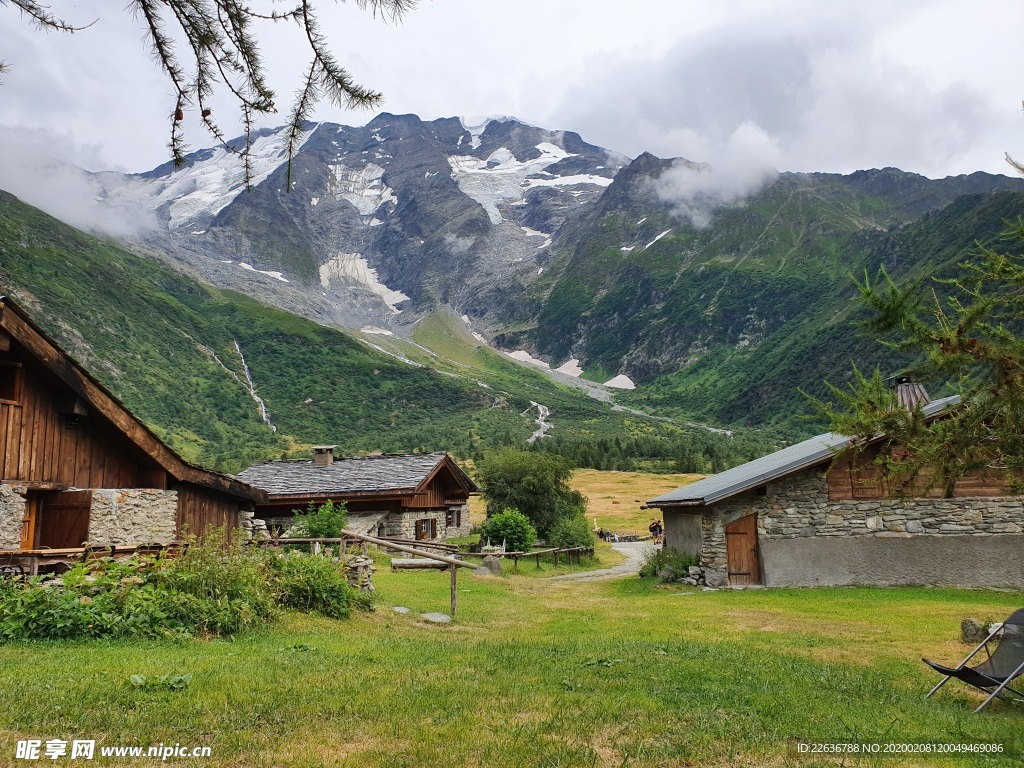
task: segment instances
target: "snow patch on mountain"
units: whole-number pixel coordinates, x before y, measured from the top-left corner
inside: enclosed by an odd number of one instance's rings
[[[605,386],[611,388],[623,389],[630,390],[635,389],[635,384],[629,377],[621,373],[603,384]]]
[[[489,123],[494,122],[523,122],[513,117],[502,115],[492,115],[488,116],[474,115],[469,116],[463,116],[459,118],[464,130],[470,133],[471,137],[471,149],[477,149],[480,145],[481,141],[480,136],[486,129]],[[463,138],[461,136],[457,145],[461,146]]]
[[[376,269],[370,267],[366,259],[360,253],[338,253],[319,268],[320,283],[325,290],[330,289],[335,281],[350,281],[368,289],[380,297],[392,313],[397,314],[401,312],[396,305],[411,298],[403,293],[389,288],[379,280]]]
[[[201,217],[213,217],[234,200],[245,188],[245,167],[238,154],[222,147],[209,150],[209,157],[195,162],[190,166],[171,172],[168,176],[152,180],[143,188],[150,207],[157,208],[166,205],[169,216],[168,229],[178,229]],[[258,186],[274,171],[287,161],[288,129],[283,128],[273,133],[258,137],[250,147],[251,186]],[[299,139],[300,149],[316,129],[302,133]]]
[[[659,241],[661,239],[667,235],[673,230],[669,229],[664,231],[659,234],[652,240],[645,245],[644,248],[649,248]]]
[[[282,273],[278,271],[265,271],[256,269],[251,265],[245,262],[239,262],[238,266],[244,270],[265,275],[273,278],[281,282],[288,283],[291,282],[283,277]]]
[[[509,149],[503,147],[494,151],[485,159],[468,156],[453,155],[447,158],[452,170],[452,177],[463,192],[481,205],[487,213],[492,224],[498,225],[503,220],[498,207],[502,203],[521,204],[525,199],[525,193],[533,187],[570,186],[580,184],[608,186],[612,180],[601,175],[577,174],[569,176],[555,176],[547,172],[551,178],[531,178],[545,172],[546,168],[561,160],[576,156],[549,142],[541,142],[535,146],[541,153],[539,157],[520,162]]]
[[[387,202],[397,203],[397,198],[392,189],[384,184],[382,178],[385,172],[384,168],[371,162],[362,168],[350,168],[340,164],[327,164],[328,176],[327,180],[328,191],[337,200],[347,200],[364,216],[372,214]]]
[[[510,358],[549,370],[551,366],[542,360],[535,358],[527,352],[523,350],[518,350],[510,353],[504,353]]]
[[[583,371],[579,363],[580,361],[575,358],[571,358],[554,370],[574,378],[577,378],[582,375]]]

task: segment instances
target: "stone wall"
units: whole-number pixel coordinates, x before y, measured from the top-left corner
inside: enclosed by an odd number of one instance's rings
[[[821,547],[821,541],[863,539],[855,549],[873,565],[870,572],[878,575],[872,583],[926,583],[904,579],[911,578],[898,560],[923,556],[925,550],[955,554],[956,546],[937,545],[873,547],[864,543],[871,539],[980,538],[1009,535],[1015,540],[1024,530],[1024,497],[918,498],[829,501],[825,472],[813,469],[767,486],[763,493],[753,491],[704,509],[702,516],[702,566],[727,571],[725,526],[748,514],[758,514],[758,536],[767,583],[773,583],[771,569],[789,558],[814,560],[817,564],[787,578],[787,583],[824,583],[818,578],[810,579],[815,568],[826,569],[830,567],[826,551],[841,550],[843,546]],[[982,577],[975,579],[925,582],[978,586],[995,584]],[[859,567],[850,571],[850,578],[862,579],[866,569]],[[773,547],[771,541],[795,540],[805,542]],[[869,583],[864,581],[832,581],[828,583]]]
[[[177,492],[173,490],[147,489],[97,489],[93,491],[89,523],[88,542],[93,545],[167,543],[176,540]]]
[[[452,511],[460,511],[461,515],[461,525],[457,526],[448,526],[445,535],[448,538],[454,538],[458,537],[469,536],[471,532],[470,511],[468,503],[457,507],[453,506],[449,508]]]
[[[0,488],[0,549],[19,549],[21,545],[21,536],[26,507],[25,497],[14,491],[10,485],[2,484]]]
[[[406,510],[399,513],[391,513],[383,520],[384,536],[388,538],[394,538],[415,539],[415,524],[417,520],[432,518],[436,521],[436,537],[430,540],[443,542],[446,538],[446,513],[442,510]]]

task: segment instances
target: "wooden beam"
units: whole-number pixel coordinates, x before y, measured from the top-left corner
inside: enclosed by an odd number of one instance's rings
[[[115,397],[28,318],[19,307],[5,297],[0,305],[0,330],[12,336],[77,395],[93,406],[101,415],[140,449],[178,480],[188,482],[254,501],[265,501],[267,497],[265,492],[227,476],[202,469],[188,463],[168,447]]]
[[[12,338],[10,334],[0,328],[0,352],[6,352],[10,351]]]

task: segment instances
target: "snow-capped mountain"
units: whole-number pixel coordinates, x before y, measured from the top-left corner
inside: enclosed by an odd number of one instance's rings
[[[292,161],[290,189],[286,149],[288,128],[260,131],[249,150],[250,190],[245,189],[245,168],[236,152],[222,147],[192,153],[183,169],[168,164],[138,176],[103,174],[107,205],[141,205],[155,212],[161,228],[144,236],[146,242],[217,284],[250,292],[288,309],[355,328],[372,327],[400,330],[422,311],[446,303],[485,327],[496,308],[515,298],[526,284],[543,272],[552,235],[569,214],[596,200],[628,158],[584,142],[576,133],[540,129],[506,116],[449,118],[426,122],[415,116],[382,114],[362,128],[325,123],[307,125]]]

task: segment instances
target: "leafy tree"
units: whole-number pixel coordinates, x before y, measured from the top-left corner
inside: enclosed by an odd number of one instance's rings
[[[184,141],[183,122],[186,111],[196,109],[207,131],[222,145],[235,152],[214,118],[211,101],[217,92],[228,92],[240,108],[247,142],[239,154],[245,165],[247,183],[251,179],[249,149],[256,116],[276,112],[275,95],[267,84],[258,36],[253,27],[262,22],[296,22],[304,32],[311,60],[302,86],[298,89],[288,117],[290,128],[288,147],[290,188],[291,157],[297,149],[302,127],[316,103],[325,98],[338,106],[371,108],[380,105],[383,96],[356,83],[335,58],[321,32],[315,5],[308,0],[297,0],[293,8],[259,13],[243,0],[129,0],[125,10],[142,21],[147,45],[173,86],[176,104],[171,114],[171,135],[169,146],[175,166],[184,165],[187,148]],[[12,4],[42,29],[69,32],[81,31],[95,21],[80,27],[37,0],[0,0],[0,5]],[[360,8],[397,20],[414,7],[417,0],[355,0]],[[186,42],[183,55],[176,48],[175,33],[180,33]],[[7,68],[0,61],[0,73]]]
[[[488,517],[482,526],[482,538],[496,544],[504,542],[507,551],[529,551],[537,539],[537,532],[528,518],[517,509],[510,508]]]
[[[960,399],[946,407],[943,418],[927,421],[919,407],[913,411],[895,407],[894,393],[885,386],[878,371],[870,379],[858,373],[848,392],[832,387],[840,405],[818,403],[834,431],[856,437],[861,446],[879,434],[891,436],[878,461],[887,474],[905,489],[919,491],[940,486],[951,496],[957,479],[981,473],[1004,478],[1014,490],[1024,487],[1024,259],[1024,221],[1018,221],[1005,233],[1009,254],[982,247],[974,259],[962,263],[957,277],[897,286],[882,269],[874,283],[867,277],[858,285],[862,299],[874,312],[866,327],[892,348],[921,354],[921,362],[910,372],[927,380],[946,382]]]
[[[561,519],[554,524],[548,537],[548,543],[553,546],[565,549],[580,547],[590,547],[594,545],[595,539],[592,527],[586,517],[581,515]]]
[[[488,517],[510,508],[521,510],[536,528],[538,533],[546,538],[557,521],[563,518],[582,516],[586,509],[586,497],[568,486],[573,467],[572,461],[560,456],[507,449],[491,454],[482,461],[479,468],[480,487],[487,504]]]

